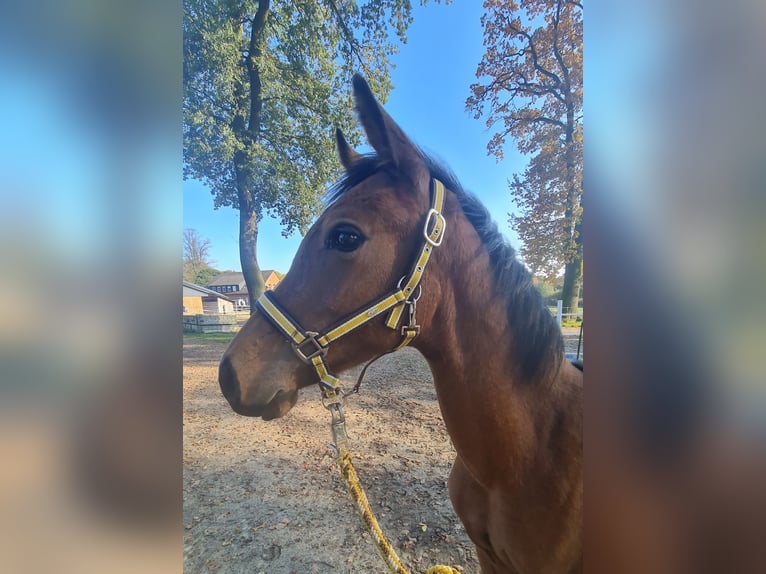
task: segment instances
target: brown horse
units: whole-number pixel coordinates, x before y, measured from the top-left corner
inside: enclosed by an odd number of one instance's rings
[[[329,389],[335,377],[322,373],[343,371],[402,344],[407,327],[400,331],[385,311],[406,305],[412,316],[409,335],[417,335],[411,344],[426,357],[432,372],[442,415],[457,453],[448,484],[452,503],[476,547],[483,573],[535,574],[580,572],[582,568],[582,372],[564,358],[561,333],[531,281],[531,277],[492,222],[486,209],[460,186],[452,175],[420,152],[379,105],[361,76],[354,76],[354,93],[358,115],[376,154],[360,156],[337,131],[339,154],[346,173],[329,195],[328,206],[304,238],[289,273],[235,337],[221,360],[219,382],[224,395],[237,413],[269,420],[285,415],[296,402],[299,389],[316,383],[319,375]],[[319,333],[301,330],[300,324],[316,329],[347,323],[353,317],[354,336],[329,336],[337,326]],[[445,187],[443,206],[435,204],[434,194],[441,181]],[[286,318],[275,322],[275,314]]]

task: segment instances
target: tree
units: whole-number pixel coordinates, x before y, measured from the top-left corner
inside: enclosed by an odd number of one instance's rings
[[[184,280],[203,285],[207,283],[218,271],[211,267],[211,261],[209,257],[210,241],[201,237],[197,230],[188,228],[183,231],[183,241],[184,257],[183,274]]]
[[[359,142],[349,89],[350,79],[356,68],[363,72],[377,96],[384,102],[390,90],[390,56],[398,50],[391,33],[404,43],[406,30],[412,20],[410,0],[293,0],[184,0],[184,175],[202,180],[212,189],[215,207],[231,206],[240,212],[240,261],[249,293],[251,310],[264,288],[256,253],[259,220],[267,213],[280,218],[286,234],[305,230],[319,208],[320,195],[337,173],[332,127],[340,127],[354,144]]]
[[[558,279],[551,279],[547,277],[539,276],[533,277],[533,282],[537,288],[544,300],[546,305],[555,307],[557,300],[561,299],[562,280]]]
[[[577,307],[582,279],[583,248],[582,233],[582,105],[583,101],[582,80],[582,3],[562,0],[484,0],[486,13],[482,18],[486,51],[477,69],[477,83],[473,84],[466,105],[478,120],[488,109],[487,126],[496,130],[486,147],[500,162],[507,137],[513,137],[520,152],[533,155],[523,176],[515,175],[509,185],[512,196],[520,207],[522,216],[510,215],[510,220],[524,243],[521,254],[534,273],[552,276],[564,269],[563,299],[565,307]]]
[[[221,271],[217,269],[210,266],[206,266],[198,271],[193,282],[199,285],[206,285],[210,283],[212,279],[221,273]]]

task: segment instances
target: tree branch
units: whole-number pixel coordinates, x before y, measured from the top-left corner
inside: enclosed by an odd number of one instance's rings
[[[185,88],[187,92],[192,92],[195,97],[200,101],[206,102],[211,108],[219,110],[225,114],[230,114],[231,110],[228,109],[223,105],[217,102],[214,97],[202,88],[195,85],[186,84]],[[215,120],[225,123],[227,123],[231,120],[212,111],[209,113]]]
[[[359,45],[353,33],[349,28],[344,19],[334,0],[328,0],[328,3],[337,20],[339,26],[347,43],[349,46],[352,57],[352,59],[355,55],[365,75],[370,79],[373,75],[368,66],[365,58],[363,58],[359,50]]]
[[[559,120],[545,116],[536,116],[532,117],[512,117],[511,119],[517,124],[521,123],[530,124],[535,124],[540,123],[557,126],[561,128],[566,128],[565,123]]]
[[[246,59],[248,73],[250,86],[250,115],[248,125],[248,130],[254,138],[260,131],[260,119],[262,107],[260,74],[254,58],[261,56],[260,47],[262,39],[262,33],[265,27],[266,19],[270,6],[270,0],[258,0],[258,8],[252,22],[248,53]]]
[[[291,157],[279,143],[272,138],[271,134],[265,133],[262,135],[263,139],[269,143],[275,151],[281,155],[284,161],[288,164],[294,163]]]
[[[567,102],[567,107],[571,103],[568,101],[571,89],[571,85],[568,68],[563,60],[558,44],[559,38],[559,27],[562,4],[562,0],[559,0],[556,5],[556,9],[553,20],[553,26],[554,34],[552,47],[553,47],[554,56],[561,70],[564,79],[563,84],[563,89]]]
[[[518,35],[526,39],[532,58],[534,68],[543,75],[544,75],[552,79],[557,85],[561,85],[561,80],[557,74],[545,68],[540,64],[536,47],[534,42],[532,36],[525,31],[511,24],[511,29]]]

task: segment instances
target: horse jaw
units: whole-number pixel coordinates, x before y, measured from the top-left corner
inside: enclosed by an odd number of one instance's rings
[[[285,415],[291,410],[296,403],[298,398],[298,390],[296,389],[291,391],[280,391],[275,397],[263,410],[260,415],[263,420],[267,421],[283,417]]]
[[[246,401],[231,399],[229,401],[231,408],[239,415],[251,417],[261,417],[263,420],[268,421],[282,417],[288,413],[298,401],[298,389],[291,390],[281,390],[277,391],[273,398],[265,404],[253,404]]]

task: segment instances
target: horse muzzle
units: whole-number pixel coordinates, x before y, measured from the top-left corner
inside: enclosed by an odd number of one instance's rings
[[[222,358],[219,368],[219,383],[222,393],[229,403],[232,409],[238,414],[251,417],[260,417],[266,420],[271,420],[285,415],[297,403],[298,393],[297,388],[290,389],[278,384],[255,384],[251,381],[242,381],[230,357],[226,355]],[[257,377],[259,383],[265,382],[266,378]]]

